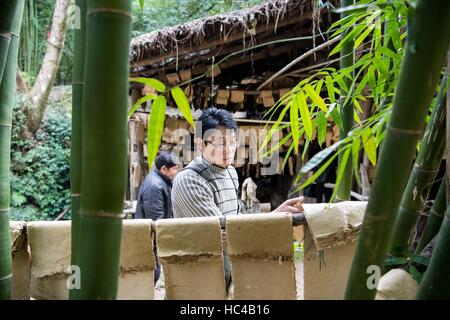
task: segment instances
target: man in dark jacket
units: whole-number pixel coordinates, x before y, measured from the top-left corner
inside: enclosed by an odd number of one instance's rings
[[[151,219],[155,220],[169,218],[173,218],[173,212],[171,199],[172,179],[176,175],[178,168],[177,163],[171,154],[167,152],[160,152],[155,160],[155,166],[144,180],[141,186],[137,201],[137,204],[135,216],[136,219]]]
[[[160,152],[155,159],[155,166],[144,180],[141,186],[137,201],[137,206],[134,218],[137,219],[151,219],[155,221],[161,219],[173,218],[173,211],[171,197],[172,181],[178,170],[178,163],[170,153],[166,152]],[[160,276],[161,271],[157,256],[156,244],[154,240],[154,252],[156,260],[156,267],[154,281],[156,283]]]

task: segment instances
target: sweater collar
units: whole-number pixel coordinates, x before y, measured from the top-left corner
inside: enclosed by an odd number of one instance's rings
[[[215,165],[202,156],[199,158],[201,159],[201,163],[207,167],[212,171],[218,173],[222,173],[227,170],[227,168],[223,168],[216,165]]]

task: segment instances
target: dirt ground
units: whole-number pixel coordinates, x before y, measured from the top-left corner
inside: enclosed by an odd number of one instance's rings
[[[302,261],[297,261],[295,262],[296,274],[297,294],[297,298],[298,300],[302,300],[304,299],[303,290],[303,265]],[[160,278],[158,281],[155,286],[155,300],[164,300],[165,296],[164,279],[163,271]]]

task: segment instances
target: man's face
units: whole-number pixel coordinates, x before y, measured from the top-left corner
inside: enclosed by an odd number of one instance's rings
[[[160,172],[170,179],[173,180],[174,176],[177,174],[178,170],[178,166],[174,166],[169,168],[165,166],[163,166],[160,168]]]
[[[220,166],[218,167],[226,168],[232,164],[235,156],[237,145],[237,138],[236,133],[233,129],[228,129],[221,127],[217,129],[209,130],[206,132],[200,147],[201,147],[202,155],[209,161],[215,165]]]

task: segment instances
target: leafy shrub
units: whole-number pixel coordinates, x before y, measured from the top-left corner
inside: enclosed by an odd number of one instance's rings
[[[21,133],[25,124],[25,115],[20,111],[21,99],[18,99],[14,111],[11,153],[11,220],[52,220],[67,208],[70,209],[70,182],[69,171],[71,116],[62,106],[52,106],[48,108],[41,127],[33,139],[24,139]]]

